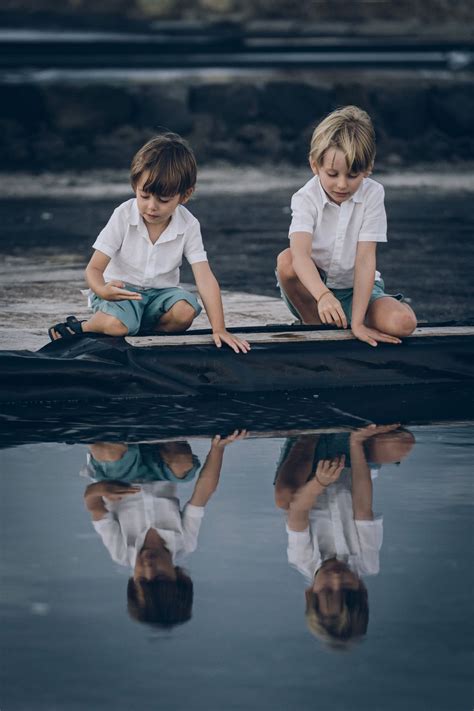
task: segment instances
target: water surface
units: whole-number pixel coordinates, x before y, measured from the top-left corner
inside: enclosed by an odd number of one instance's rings
[[[195,549],[182,563],[195,585],[191,620],[167,629],[135,622],[127,613],[126,590],[131,568],[114,561],[94,527],[83,494],[92,481],[85,472],[89,447],[83,444],[38,443],[3,449],[0,453],[2,464],[2,708],[6,711],[166,709],[172,711],[191,708],[211,711],[252,709],[342,711],[347,709],[455,711],[472,707],[470,653],[472,649],[472,426],[432,426],[409,428],[417,442],[401,461],[376,466],[372,461],[373,511],[383,517],[383,536],[376,574],[361,575],[368,592],[369,618],[366,634],[359,641],[334,649],[311,634],[305,622],[305,577],[288,563],[287,511],[276,506],[274,481],[285,437],[246,438],[226,446],[218,486],[206,505]],[[203,464],[210,447],[209,439],[192,439],[189,446]],[[199,475],[175,488],[182,506],[191,497]]]

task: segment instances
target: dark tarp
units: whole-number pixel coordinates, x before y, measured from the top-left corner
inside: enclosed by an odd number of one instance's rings
[[[474,336],[431,336],[407,339],[399,346],[380,344],[376,349],[355,340],[285,343],[253,346],[250,353],[237,355],[227,348],[217,349],[214,345],[197,346],[133,347],[123,339],[100,336],[84,336],[49,344],[39,352],[17,351],[0,351],[0,398],[1,446],[23,441],[44,440],[144,439],[230,432],[236,427],[261,431],[353,425],[364,421],[413,423],[472,419],[474,395]]]
[[[295,342],[253,346],[250,353],[237,355],[225,346],[218,350],[214,345],[141,347],[130,346],[124,339],[101,336],[84,336],[49,344],[38,352],[18,351],[0,351],[0,402],[63,401],[67,400],[90,401],[147,397],[198,396],[211,399],[221,393],[266,393],[302,391],[319,394],[327,390],[375,387],[393,387],[449,383],[460,385],[473,381],[474,336],[441,336],[409,338],[397,346],[380,343],[375,349],[356,340],[342,341]]]

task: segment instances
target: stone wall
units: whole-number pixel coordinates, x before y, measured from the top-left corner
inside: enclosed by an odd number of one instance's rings
[[[125,168],[136,149],[162,128],[177,131],[190,140],[201,164],[223,160],[241,164],[282,163],[302,164],[306,159],[311,132],[318,119],[337,106],[354,103],[367,110],[373,117],[377,131],[379,163],[398,165],[444,160],[474,160],[474,139],[472,129],[474,110],[473,76],[469,75],[441,73],[437,75],[363,72],[313,72],[221,73],[204,71],[173,76],[152,72],[126,78],[122,76],[68,81],[53,77],[41,80],[3,81],[0,85],[0,150],[2,169],[39,170],[85,169],[107,167]]]

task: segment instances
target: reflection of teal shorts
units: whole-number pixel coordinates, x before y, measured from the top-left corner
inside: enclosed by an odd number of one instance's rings
[[[331,288],[331,291],[340,302],[350,326],[352,311],[353,289],[349,288],[339,289]],[[380,298],[389,296],[400,301],[403,299],[403,295],[399,293],[397,294],[389,294],[385,292],[385,286],[382,278],[375,281],[369,300],[369,305]],[[282,298],[292,314],[302,322],[301,316],[288,297],[279,283],[278,284]],[[323,270],[318,269],[323,282],[326,283],[327,275]]]
[[[179,483],[190,481],[195,475],[200,465],[199,459],[192,454],[192,467],[182,476],[178,478],[160,456],[155,446],[128,445],[128,449],[120,459],[115,461],[99,461],[89,455],[88,465],[94,478],[101,480],[117,480],[128,482],[169,481]]]
[[[130,291],[139,292],[142,296],[141,301],[135,300],[112,301],[104,300],[95,294],[92,294],[90,302],[91,307],[94,312],[100,311],[118,319],[127,327],[129,335],[134,335],[139,332],[151,332],[156,329],[156,325],[160,318],[176,303],[181,300],[188,302],[196,311],[196,316],[203,310],[196,297],[191,293],[179,287],[174,287],[159,289],[144,289],[126,283],[125,288]]]

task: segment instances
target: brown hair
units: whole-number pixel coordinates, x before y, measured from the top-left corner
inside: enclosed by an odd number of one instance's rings
[[[134,191],[143,173],[148,172],[148,177],[143,187],[144,191],[160,197],[173,197],[178,194],[182,196],[195,185],[197,176],[197,166],[194,154],[187,142],[177,134],[171,133],[165,133],[155,137],[145,144],[135,155],[131,163],[130,180]]]
[[[317,125],[312,136],[309,157],[311,163],[321,166],[324,160],[324,156],[328,149],[332,148],[340,150],[344,153],[348,170],[359,173],[371,170],[375,157],[375,131],[369,115],[361,109],[355,106],[345,106],[332,112]]]
[[[169,627],[186,622],[191,618],[193,599],[193,584],[191,579],[181,568],[176,567],[177,578],[173,581],[158,578],[150,581],[135,581],[133,577],[129,579],[127,589],[127,599],[129,616],[138,621],[162,627]]]

